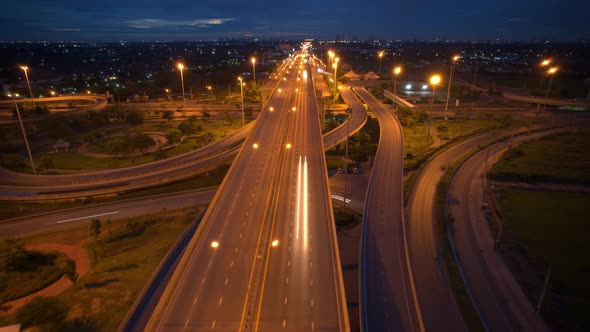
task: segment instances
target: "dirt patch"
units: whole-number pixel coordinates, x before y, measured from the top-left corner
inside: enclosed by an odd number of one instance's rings
[[[75,262],[76,272],[80,278],[81,277],[89,272],[89,259],[85,248],[79,245],[50,244],[42,244],[26,245],[27,250],[44,252],[51,251],[57,251],[62,253]],[[45,288],[39,291],[22,298],[18,299],[2,304],[2,310],[0,310],[0,316],[13,314],[18,309],[35,297],[42,296],[56,296],[64,291],[73,284],[69,279],[63,276],[52,284]]]

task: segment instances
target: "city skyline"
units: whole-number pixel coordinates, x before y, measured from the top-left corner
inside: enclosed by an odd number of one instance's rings
[[[435,1],[407,2],[396,4],[384,1],[354,2],[350,1],[340,2],[332,1],[322,2],[300,1],[277,4],[266,0],[254,3],[243,1],[201,1],[197,3],[181,0],[171,2],[141,1],[116,2],[111,0],[103,1],[100,6],[89,6],[75,1],[65,0],[50,3],[36,0],[20,1],[9,0],[1,4],[0,40],[13,41],[21,40],[42,41],[74,40],[79,41],[110,41],[123,40],[134,41],[213,40],[221,37],[270,39],[275,38],[301,39],[306,38],[333,39],[338,35],[357,35],[359,39],[391,39],[506,40],[567,41],[587,38],[590,26],[583,16],[590,8],[590,4],[579,1],[566,7],[554,1],[537,1],[526,0],[515,3],[505,0],[487,3],[475,3],[462,0],[442,4]]]

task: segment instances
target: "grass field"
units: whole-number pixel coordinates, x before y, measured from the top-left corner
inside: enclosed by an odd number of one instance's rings
[[[112,221],[112,234],[108,237],[108,226],[103,223],[102,234],[96,245],[95,258],[91,258],[91,269],[88,274],[80,278],[74,286],[69,288],[57,297],[69,306],[68,319],[86,317],[97,323],[97,331],[115,331],[146,282],[165,254],[195,216],[194,209],[189,210],[167,211],[128,220]],[[49,243],[79,244],[89,239],[88,227],[84,227],[24,239],[29,243]],[[0,318],[0,324],[14,323],[14,316]]]
[[[524,287],[532,303],[536,305],[541,291],[544,276],[549,266],[553,266],[549,288],[550,292],[545,300],[542,315],[556,331],[590,331],[590,322],[587,317],[590,310],[590,261],[587,256],[590,251],[590,244],[587,240],[587,235],[590,230],[588,215],[590,211],[590,193],[558,192],[544,192],[515,189],[499,189],[497,195],[506,219],[504,240],[501,245],[508,256],[524,256],[532,268],[523,270],[522,259],[508,259],[515,275]]]
[[[22,271],[0,271],[0,303],[20,298],[40,290],[51,284],[60,278],[64,273],[67,268],[68,258],[63,254],[56,252],[43,253],[34,251],[28,251],[28,261],[30,266]]]
[[[590,145],[590,130],[570,133],[563,133],[547,136],[538,140],[526,142],[506,152],[498,162],[494,164],[490,172],[490,177],[496,180],[502,180],[536,182],[574,183],[588,185],[590,184],[590,175],[588,171],[590,164],[590,155],[587,150]]]
[[[53,161],[52,169],[77,170],[97,170],[122,168],[147,163],[189,152],[202,147],[202,142],[194,137],[188,137],[179,144],[172,148],[161,152],[163,153],[155,152],[133,157],[126,157],[98,158],[81,154],[76,151],[75,148],[67,152],[49,153]],[[241,121],[234,120],[231,124],[220,120],[209,120],[205,121],[198,121],[196,125],[203,126],[203,131],[213,134],[216,141],[232,133],[241,127]],[[123,133],[153,131],[160,131],[164,132],[170,128],[175,128],[179,122],[177,121],[172,121],[161,126],[153,124],[145,124],[138,126],[115,129],[104,129],[105,135],[119,134]],[[101,153],[105,153],[104,149],[96,148],[91,145],[90,150]],[[37,153],[35,163],[39,165],[41,155]]]

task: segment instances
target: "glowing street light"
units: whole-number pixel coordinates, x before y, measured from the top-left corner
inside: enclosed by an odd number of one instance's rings
[[[279,240],[273,240],[271,244],[272,247],[277,247],[279,244]]]
[[[26,133],[22,120],[20,112],[18,105],[15,100],[14,104],[19,121],[27,150],[32,169],[34,173],[35,174],[36,174],[36,170],[32,156],[31,150],[28,141],[26,134]],[[12,94],[7,94],[7,96],[14,100]],[[15,94],[15,97],[18,97],[18,94]]]
[[[544,72],[544,67],[546,67],[552,63],[552,59],[549,58],[544,60],[538,65],[541,67],[541,74],[540,81],[538,89],[542,89],[542,85],[545,77]]]
[[[396,66],[393,71],[394,77],[394,94],[396,94],[396,88],[397,78],[400,73],[401,73],[402,69],[400,66]]]
[[[215,249],[219,247],[219,242],[217,241],[212,241],[210,245],[211,245],[211,247]]]
[[[34,108],[34,98],[31,87],[30,82],[28,76],[28,66],[20,66],[20,70],[21,68],[24,72],[27,83],[30,93],[31,99],[31,101]]]
[[[329,66],[331,72],[332,69],[333,61],[335,54],[334,52],[330,50],[328,53],[329,57]]]
[[[433,75],[430,79],[430,83],[433,87],[431,102],[431,108],[432,108],[434,100],[436,85],[438,85],[440,83],[441,79],[440,75]]]
[[[384,55],[384,51],[380,51],[378,54],[379,60],[379,74],[381,74],[382,64],[382,59]]]
[[[551,76],[550,77],[549,86],[547,91],[546,98],[548,98],[550,94],[551,87],[553,78],[555,73],[557,72],[559,68],[557,67],[552,67],[547,71],[547,75]]]
[[[337,56],[334,60],[334,65],[333,63],[334,71],[334,106],[336,103],[337,85],[337,70],[339,59]]]
[[[255,70],[256,58],[254,57],[252,57],[251,60],[253,68],[253,81],[256,82],[256,77],[255,72],[256,74]]]
[[[449,79],[448,89],[447,93],[445,109],[444,114],[444,118],[445,122],[448,118],[447,117],[447,113],[450,95],[450,91],[451,87],[455,64],[459,61],[460,57],[459,55],[455,55],[452,59],[451,68]]]
[[[208,96],[210,93],[210,97],[213,97],[213,87],[210,85],[209,85],[206,87],[208,91]]]
[[[184,84],[183,75],[183,71],[185,67],[184,64],[178,62],[177,67],[180,71],[181,82],[182,90],[183,102],[183,106],[185,103],[185,93]]]
[[[245,123],[244,110],[244,102],[243,85],[244,85],[242,77],[238,77],[238,81],[240,82],[241,100],[242,119],[242,125],[243,127]]]

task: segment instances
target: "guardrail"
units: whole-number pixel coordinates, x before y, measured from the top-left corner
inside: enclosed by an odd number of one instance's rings
[[[148,282],[136,299],[134,303],[117,330],[119,332],[143,331],[165,288],[186,248],[189,241],[195,233],[206,211],[202,211],[193,221],[181,235],[165,256],[151,276]]]

